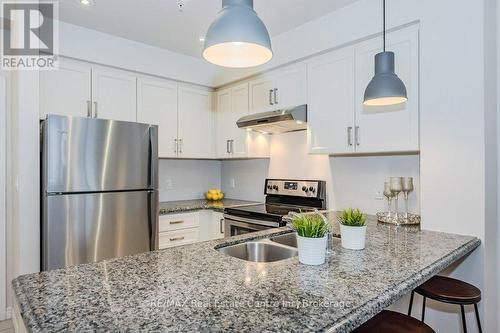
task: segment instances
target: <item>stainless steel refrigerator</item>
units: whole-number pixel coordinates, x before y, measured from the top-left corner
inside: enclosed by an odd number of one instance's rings
[[[41,270],[48,270],[145,252],[157,248],[158,205],[158,131],[157,126],[119,121],[49,115],[41,124],[42,193],[41,226]]]

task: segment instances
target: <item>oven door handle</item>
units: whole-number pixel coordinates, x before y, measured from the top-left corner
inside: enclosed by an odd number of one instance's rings
[[[234,220],[232,221],[247,223],[257,225],[272,227],[279,227],[280,225],[279,223],[275,222],[261,220],[246,218],[238,216],[224,214],[224,218],[227,224],[227,220]]]

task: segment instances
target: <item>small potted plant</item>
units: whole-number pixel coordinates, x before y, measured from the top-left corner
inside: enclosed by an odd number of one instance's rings
[[[361,250],[365,248],[366,228],[366,214],[363,213],[358,209],[349,208],[342,211],[338,218],[340,224],[341,236],[341,243],[343,248],[354,250]]]
[[[328,236],[327,234],[329,227],[328,221],[319,214],[296,214],[292,221],[292,225],[297,233],[297,242],[300,262],[307,265],[320,265],[325,262],[326,250]]]

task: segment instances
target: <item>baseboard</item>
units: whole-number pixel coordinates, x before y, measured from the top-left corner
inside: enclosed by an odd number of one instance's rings
[[[16,333],[27,333],[27,330],[24,324],[17,304],[13,304],[13,309],[11,310],[12,320],[14,331]]]
[[[7,307],[6,310],[5,315],[6,319],[11,319],[12,317],[12,309],[11,307]]]

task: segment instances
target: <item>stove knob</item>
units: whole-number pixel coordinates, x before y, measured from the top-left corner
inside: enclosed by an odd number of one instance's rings
[[[277,185],[273,185],[272,188],[273,189],[277,191],[279,188]]]
[[[309,191],[313,192],[314,193],[315,192],[315,188],[311,186],[309,189]]]
[[[306,192],[306,193],[310,190],[305,186],[303,186],[302,189],[302,191]]]
[[[271,185],[267,185],[267,189],[270,190],[272,190],[272,186]]]

